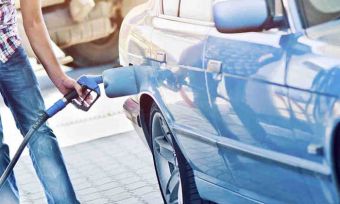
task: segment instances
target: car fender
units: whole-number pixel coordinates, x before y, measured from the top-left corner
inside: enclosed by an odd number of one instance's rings
[[[324,152],[324,156],[326,161],[329,165],[331,169],[332,175],[332,180],[334,180],[337,186],[338,191],[340,188],[339,184],[337,181],[340,179],[338,178],[340,175],[336,174],[335,158],[333,152],[334,148],[334,144],[336,137],[339,137],[339,133],[340,123],[340,101],[338,98],[334,103],[330,109],[332,114],[328,117],[330,118],[326,125],[325,132]]]
[[[131,66],[127,67],[116,68],[104,71],[103,75],[105,92],[108,97],[111,98],[134,95],[138,95],[140,100],[143,96],[147,95],[152,98],[154,102],[158,105],[164,116],[170,127],[172,127],[173,122],[173,118],[168,110],[166,105],[163,100],[163,97],[160,93],[158,89],[160,86],[165,87],[173,89],[176,88],[171,86],[168,82],[167,78],[172,74],[167,70],[163,70],[159,67],[155,66]]]

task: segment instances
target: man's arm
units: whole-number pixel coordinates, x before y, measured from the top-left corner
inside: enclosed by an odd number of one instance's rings
[[[50,42],[50,37],[47,30],[45,23],[43,19],[41,8],[41,0],[20,0],[21,9],[25,31],[33,50],[45,69],[49,76],[52,81],[62,94],[66,94],[67,93],[74,88],[76,89],[79,95],[82,95],[82,90],[79,84],[76,83],[76,81],[69,77],[62,71],[61,66],[58,62],[56,57],[52,49]]]

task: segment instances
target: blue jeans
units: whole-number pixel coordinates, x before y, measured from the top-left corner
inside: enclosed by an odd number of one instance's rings
[[[29,63],[27,56],[23,48],[19,47],[11,58],[5,63],[0,63],[0,91],[6,104],[10,109],[15,119],[17,127],[23,136],[27,133],[30,127],[38,117],[45,109],[44,103],[40,92],[36,78]],[[56,137],[52,131],[45,123],[32,138],[28,145],[30,156],[39,179],[43,186],[49,204],[61,203],[59,204],[70,204],[79,203],[77,199],[64,163],[60,149]],[[0,193],[0,204],[15,204],[19,203],[19,194],[15,179],[13,172]],[[3,143],[3,130],[0,119],[0,173],[2,174],[9,162],[9,149],[7,145]]]

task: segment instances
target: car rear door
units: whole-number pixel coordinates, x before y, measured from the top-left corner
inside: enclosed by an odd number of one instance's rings
[[[301,157],[309,163],[313,164],[313,168],[306,169],[302,172],[310,188],[310,191],[316,203],[339,203],[339,159],[338,155],[339,145],[339,134],[338,129],[339,119],[340,61],[339,53],[340,43],[340,25],[339,21],[334,19],[339,15],[340,7],[340,2],[336,0],[327,2],[303,0],[297,3],[298,11],[305,11],[301,17],[304,30],[304,34],[290,36],[288,48],[287,84],[289,88],[289,97],[292,110],[292,122],[295,135],[299,140],[300,150]]]
[[[211,112],[205,77],[205,70],[203,66],[203,53],[207,38],[207,34],[213,25],[211,15],[211,11],[205,8],[211,8],[212,1],[208,0],[163,0],[163,8],[159,16],[153,18],[153,49],[150,58],[166,73],[164,79],[160,82],[162,85],[160,91],[165,104],[169,110],[173,119],[176,137],[183,153],[186,157],[193,168],[195,174],[207,174],[214,177],[226,180],[230,180],[231,176],[221,155],[216,144],[216,140],[218,136],[218,132],[214,123],[213,116]]]
[[[340,74],[339,69],[335,66],[339,65],[340,60],[335,58],[320,55],[314,52],[319,43],[304,36],[298,37],[293,37],[290,47],[287,81],[289,88],[289,93],[290,105],[292,109],[292,123],[295,136],[298,140],[298,145],[300,146],[299,153],[306,162],[312,164],[313,168],[305,169],[302,173],[310,187],[310,191],[316,203],[338,203],[337,189],[335,187],[336,180],[332,177],[331,172],[332,167],[330,161],[327,157],[331,150],[326,148],[332,147],[331,133],[329,125],[334,125],[333,111],[337,109],[338,101],[338,97],[333,93],[339,91],[339,82]]]
[[[312,203],[305,183],[300,174],[300,169],[295,167],[300,162],[297,141],[292,130],[290,109],[288,97],[288,89],[285,84],[286,62],[286,50],[282,45],[289,32],[288,26],[284,26],[266,31],[235,34],[223,34],[214,29],[209,35],[206,47],[204,64],[207,69],[207,81],[212,109],[220,134],[218,141],[219,148],[231,170],[235,183],[226,182],[222,185],[228,186],[229,184],[235,188],[230,189],[241,194],[266,203]],[[282,10],[281,1],[277,1],[276,8],[279,16]]]

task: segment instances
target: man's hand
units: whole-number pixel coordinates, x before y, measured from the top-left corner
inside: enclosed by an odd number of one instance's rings
[[[84,92],[81,86],[73,79],[65,75],[65,76],[59,79],[56,79],[54,83],[55,85],[62,94],[65,95],[70,92],[74,90],[74,88],[77,92],[79,96],[85,97],[84,94]]]
[[[60,77],[56,79],[52,79],[53,82],[60,92],[64,95],[65,95],[74,90],[76,90],[78,94],[79,98],[75,99],[79,102],[78,103],[83,105],[88,106],[92,103],[94,99],[92,95],[88,95],[89,91],[80,86],[75,80],[71,78],[66,75],[62,76],[64,77]],[[82,104],[82,101],[87,102],[84,104]]]

